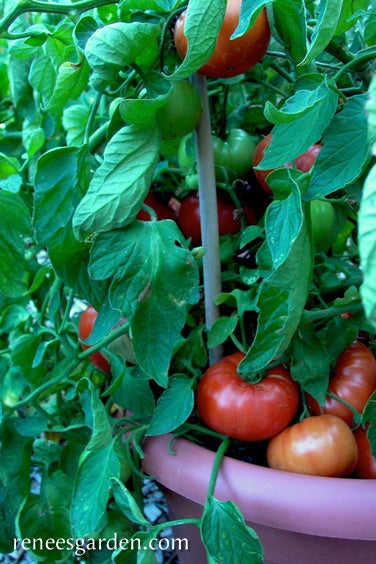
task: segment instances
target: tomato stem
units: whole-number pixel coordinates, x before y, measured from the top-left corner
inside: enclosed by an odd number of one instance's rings
[[[215,487],[219,472],[220,466],[227,450],[229,447],[231,440],[228,436],[222,442],[217,450],[216,454],[211,473],[210,480],[207,493],[207,498],[214,495]]]
[[[363,306],[361,302],[357,302],[350,304],[346,304],[342,306],[336,306],[330,307],[325,310],[320,309],[316,310],[304,311],[302,315],[302,322],[304,323],[317,321],[335,317],[343,313],[349,313],[347,312],[356,313],[363,311]]]

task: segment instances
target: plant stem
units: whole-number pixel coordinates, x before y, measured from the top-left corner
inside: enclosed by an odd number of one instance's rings
[[[90,356],[94,352],[105,347],[107,345],[122,335],[129,332],[129,323],[124,323],[119,327],[115,329],[108,335],[93,345],[86,349],[78,355],[78,360],[82,360]]]
[[[205,302],[206,324],[208,330],[219,317],[219,308],[215,303],[215,299],[221,291],[221,281],[220,258],[216,186],[209,106],[206,78],[197,73],[193,76],[192,82],[200,94],[203,107],[202,117],[195,134],[197,153],[197,160],[199,191],[202,244],[206,249],[206,253],[203,258],[203,267]],[[222,347],[218,346],[209,350],[209,363],[213,364],[222,358]]]
[[[109,125],[109,121],[100,126],[89,138],[88,143],[88,149],[91,154],[93,154],[98,148],[106,139],[106,137]]]
[[[75,3],[64,4],[62,3],[49,3],[36,0],[19,0],[5,15],[0,22],[0,34],[4,33],[15,20],[21,15],[28,12],[54,13],[57,14],[79,14],[97,7],[112,4],[111,0],[82,0]]]
[[[228,436],[222,442],[217,451],[215,459],[213,465],[208,488],[207,494],[207,498],[214,495],[215,486],[217,481],[220,466],[227,450],[230,444],[231,440]]]
[[[360,55],[356,56],[351,60],[345,64],[343,66],[339,71],[335,74],[334,79],[336,81],[350,68],[355,66],[361,63],[366,62],[375,58],[376,56],[376,48],[371,48],[367,50],[367,51]]]
[[[346,304],[342,306],[336,306],[330,307],[324,310],[320,309],[318,310],[304,311],[302,317],[302,322],[313,322],[332,318],[343,313],[357,313],[363,311],[363,306],[361,302],[358,302],[350,304]]]

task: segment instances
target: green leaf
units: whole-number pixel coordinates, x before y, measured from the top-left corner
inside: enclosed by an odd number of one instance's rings
[[[115,500],[118,506],[122,512],[127,518],[133,522],[141,525],[150,526],[150,524],[143,514],[134,498],[124,484],[117,479],[113,478],[111,481],[112,489]]]
[[[53,550],[47,548],[46,543],[47,539],[66,539],[71,538],[72,534],[69,517],[69,508],[72,491],[72,482],[70,478],[59,470],[50,476],[44,473],[42,482],[41,491],[39,495],[32,493],[28,495],[18,516],[18,526],[21,538],[36,539],[43,539],[42,547],[39,547],[39,543],[36,543],[36,549],[32,551],[38,558],[42,557],[46,558],[50,561],[60,561],[64,555],[63,551],[58,549],[55,545]],[[66,556],[70,553],[67,551]]]
[[[120,478],[120,464],[118,456],[114,447],[114,440],[106,445],[95,450],[84,450],[81,456],[77,473],[75,479],[71,509],[71,522],[73,535],[77,538],[93,535],[92,534],[101,530],[105,524],[106,520],[106,509],[110,494],[111,478]],[[93,495],[93,490],[95,484],[95,495]]]
[[[38,162],[35,184],[35,199],[34,226],[37,241],[48,249],[50,259],[57,274],[72,288],[76,290],[78,294],[94,304],[101,300],[104,288],[103,284],[95,282],[89,278],[87,271],[89,256],[90,244],[78,242],[73,235],[72,218],[74,210],[78,204],[89,181],[88,175],[91,164],[91,159],[85,147],[78,149],[71,147],[60,147],[44,153]]]
[[[156,114],[159,108],[165,105],[173,91],[170,81],[165,78],[158,73],[154,73],[150,72],[148,76],[147,91],[147,97],[138,99],[124,99],[119,105],[119,111],[122,118],[125,123],[137,125],[138,127],[145,128],[152,127],[156,122]]]
[[[29,211],[20,196],[4,190],[0,190],[0,213],[1,217],[0,228],[0,292],[7,296],[14,298],[21,295],[25,289],[23,278],[26,264],[25,259],[25,252],[26,248],[25,239],[31,236],[31,220]]]
[[[310,394],[322,405],[324,403],[329,382],[330,362],[330,358],[328,352],[323,346],[315,332],[314,326],[310,324],[302,324],[296,332],[292,340],[290,349],[291,359],[290,369],[293,379],[298,382],[302,390]]]
[[[228,317],[223,316],[218,318],[215,322],[211,327],[208,336],[208,349],[213,348],[222,343],[225,342],[234,331],[237,325],[238,321],[238,317],[234,316]]]
[[[370,442],[371,450],[372,454],[376,457],[376,393],[374,392],[369,399],[363,411],[362,418],[362,422],[364,426],[370,425],[367,429],[367,436]]]
[[[152,65],[159,56],[159,50],[158,41],[160,33],[160,29],[158,25],[145,22],[116,22],[96,30],[86,43],[85,54],[88,62],[93,71],[91,82],[96,89],[101,91],[109,85],[115,85],[119,80],[119,72],[124,70],[128,65],[135,64],[146,69]]]
[[[131,411],[135,416],[143,421],[150,421],[155,405],[154,396],[147,378],[142,372],[138,366],[132,367],[128,366],[123,362],[121,366],[118,357],[111,362],[111,370],[114,377],[113,385],[107,391],[111,396],[116,404],[123,408]]]
[[[272,131],[273,138],[266,150],[263,158],[257,168],[269,170],[281,166],[305,152],[311,145],[319,140],[332,119],[336,109],[338,96],[329,86],[325,79],[318,75],[313,75],[311,81],[298,81],[297,86],[302,88],[296,92],[291,109],[291,102],[287,102],[282,106],[280,115],[288,122],[284,123],[277,123]],[[292,117],[294,121],[287,121]]]
[[[67,133],[67,144],[70,146],[74,146],[78,147],[84,143],[85,133],[91,109],[89,105],[74,104],[65,108],[63,112],[62,121],[63,126]]]
[[[182,63],[172,75],[173,79],[182,78],[186,78],[198,70],[210,57],[214,50],[219,30],[223,21],[226,7],[226,0],[213,0],[204,3],[200,0],[190,0],[186,14],[184,29],[184,33],[187,38],[187,53]]]
[[[275,0],[273,3],[273,10],[274,22],[278,34],[290,55],[297,64],[303,60],[307,52],[307,28],[306,21],[305,4],[303,0]]]
[[[194,396],[192,388],[192,379],[184,375],[176,375],[169,378],[169,387],[163,392],[158,400],[152,419],[147,432],[147,436],[155,436],[171,432],[180,426],[191,414],[194,404]]]
[[[103,163],[95,172],[88,191],[78,206],[73,217],[73,228],[77,238],[81,239],[92,232],[102,232],[123,227],[134,220],[150,187],[153,172],[159,157],[159,147],[160,143],[157,128],[141,130],[133,126],[125,126],[112,137],[105,149]]]
[[[198,301],[198,269],[191,252],[184,247],[184,240],[175,223],[170,220],[149,222],[134,222],[126,228],[98,235],[93,245],[89,270],[90,274],[94,279],[101,280],[113,277],[110,289],[110,297],[112,306],[119,309],[130,322],[133,347],[137,359],[143,371],[163,386],[167,387],[167,373],[173,349],[185,321],[187,305]]]
[[[42,51],[32,60],[29,75],[29,80],[34,89],[41,95],[42,103],[43,105],[47,105],[52,96],[55,85],[57,73],[49,57]]]
[[[10,345],[12,362],[14,366],[18,368],[27,382],[35,389],[40,383],[46,371],[44,367],[34,365],[34,361],[38,348],[41,343],[42,338],[41,334],[35,333],[37,334],[22,334],[17,338],[11,341]]]
[[[302,65],[314,60],[317,56],[321,54],[332,38],[335,35],[337,26],[341,15],[343,0],[321,0],[319,6],[317,23],[311,38],[311,42],[306,56],[300,64]]]
[[[259,311],[258,323],[255,338],[245,357],[239,365],[239,373],[253,373],[263,369],[271,360],[276,359],[287,349],[299,325],[302,313],[307,300],[312,275],[313,259],[308,221],[302,221],[298,237],[294,241],[284,262],[277,268],[273,270],[265,277],[260,286],[257,304]],[[300,216],[303,212],[302,208],[296,210]],[[304,212],[305,218],[308,212],[305,207]]]
[[[27,155],[29,159],[39,151],[43,146],[45,142],[46,138],[44,131],[39,125],[30,124],[26,123],[23,128],[22,133],[23,144],[27,152]]]
[[[248,562],[254,564],[263,563],[263,550],[262,545],[254,530],[247,526],[240,511],[232,501],[221,501],[209,496],[205,504],[200,528],[202,540],[209,556],[215,562]]]
[[[263,230],[260,226],[254,225],[250,225],[245,228],[241,233],[239,244],[240,249],[244,247],[259,237],[263,236]]]
[[[242,0],[239,21],[238,25],[232,35],[230,39],[234,39],[246,33],[249,29],[254,23],[256,19],[262,8],[266,6],[271,3],[270,0]]]
[[[369,98],[366,103],[366,109],[368,121],[368,129],[369,139],[371,146],[372,155],[376,155],[376,75],[372,80],[370,85],[368,94]]]
[[[290,252],[291,247],[294,243],[299,235],[302,226],[303,216],[301,204],[300,193],[296,186],[285,200],[275,200],[268,206],[265,219],[265,226],[266,240],[270,249],[273,267],[277,269],[281,265],[285,262]],[[285,169],[281,172],[289,178],[290,182],[293,182],[290,171]]]
[[[56,121],[60,119],[69,100],[76,100],[85,89],[87,85],[90,71],[90,68],[84,58],[78,63],[74,63],[66,62],[59,67],[55,85],[50,99],[44,108],[45,111],[53,115]]]
[[[376,274],[376,231],[375,227],[376,223],[376,165],[374,165],[368,175],[363,190],[359,213],[358,227],[359,241],[359,250],[363,275],[363,282],[360,288],[361,297],[365,313],[368,320],[376,330],[376,288],[375,284]]]
[[[7,487],[7,506],[10,513],[14,518],[21,504],[30,492],[30,473],[32,450],[32,439],[29,437],[24,437],[18,434],[15,427],[13,418],[4,420],[2,427],[2,435],[0,463],[0,475]]]
[[[362,10],[366,10],[369,6],[369,0],[343,0],[340,14],[338,23],[335,32],[335,36],[338,36],[350,29],[354,24],[355,20],[354,15],[359,12],[360,15]]]
[[[90,406],[88,410],[86,410],[86,425],[92,429],[92,434],[90,440],[85,449],[87,451],[91,451],[103,449],[112,441],[112,430],[106,409],[103,403],[99,398],[96,389],[91,381],[86,378],[82,378],[78,383],[77,388],[79,392],[88,388],[90,400]]]
[[[305,199],[313,200],[329,194],[354,182],[361,174],[370,157],[366,115],[364,106],[367,98],[366,94],[352,96],[341,112],[335,116],[323,135],[323,147],[317,157],[310,186]]]
[[[323,100],[326,96],[326,90],[322,88],[319,88],[315,90],[299,90],[289,97],[280,110],[277,108],[269,101],[266,102],[264,112],[265,117],[273,124],[277,124],[290,123],[303,116],[308,112],[313,110],[317,104],[322,104]]]
[[[1,553],[6,554],[13,552],[14,548],[14,539],[16,535],[14,519],[9,510],[8,503],[8,488],[4,485],[0,479],[0,549]]]
[[[80,18],[75,26],[73,36],[76,44],[82,53],[84,53],[86,44],[87,42],[93,34],[93,33],[97,31],[99,26],[98,22],[91,16],[84,15]]]

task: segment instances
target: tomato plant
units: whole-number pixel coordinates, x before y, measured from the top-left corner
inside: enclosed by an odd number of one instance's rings
[[[235,353],[224,358],[206,371],[198,385],[196,401],[199,414],[208,426],[217,431],[232,438],[247,441],[257,441],[267,439],[277,434],[289,424],[297,411],[299,400],[299,392],[288,371],[281,364],[267,371],[264,378],[259,382],[255,384],[244,381],[237,372],[237,368],[244,355],[240,353]]]
[[[305,418],[300,422],[287,428],[270,440],[267,449],[267,458],[268,464],[271,468],[285,471],[319,476],[336,477],[345,477],[350,475],[355,469],[357,462],[358,454],[356,442],[352,432],[343,420],[333,415],[321,415]]]
[[[330,395],[326,395],[325,404],[322,406],[311,397],[309,401],[309,406],[312,412],[316,414],[323,413],[332,414],[338,416],[351,426],[353,421],[353,412],[348,406],[340,401],[343,400],[351,405],[354,410],[361,413],[369,398],[376,389],[376,360],[371,350],[359,341],[355,341],[338,358],[335,369],[335,373],[329,383],[329,389]]]
[[[81,340],[87,339],[91,335],[98,313],[91,305],[89,305],[83,312],[80,317],[78,328],[78,333]],[[89,356],[90,361],[97,367],[104,372],[109,373],[111,372],[111,367],[106,359],[99,351],[95,351],[92,355]],[[81,342],[81,347],[85,350],[91,347]]]
[[[330,375],[338,357],[356,338],[375,351],[376,268],[374,116],[376,112],[374,2],[305,2],[200,2],[73,0],[41,2],[3,0],[0,10],[0,390],[0,552],[18,560],[24,554],[14,554],[14,538],[86,538],[128,533],[138,532],[144,492],[140,464],[144,437],[178,431],[203,444],[212,433],[196,410],[194,391],[202,373],[234,351],[245,351],[236,371],[245,378],[273,370],[294,399],[285,409],[265,408],[263,392],[270,375],[257,385],[242,380],[241,387],[254,393],[259,437],[270,433],[272,418],[284,413],[290,425],[304,414],[305,402],[293,403],[309,394],[324,407]],[[262,561],[261,550],[233,507],[214,516],[211,489],[200,525],[209,561],[242,561],[236,548]],[[262,165],[276,173],[274,198],[257,184],[253,164],[254,141],[270,133],[272,139]],[[77,327],[83,304],[93,304],[102,317],[96,328],[98,350],[82,349]],[[85,360],[95,353],[106,355],[111,356],[111,373],[96,369]],[[174,43],[175,21],[190,45],[181,60]],[[44,550],[29,556],[33,560],[63,561],[73,556]],[[186,194],[193,189],[200,194],[201,217],[197,201],[188,202],[186,229],[182,227]],[[219,197],[220,242],[211,224],[216,193]],[[230,449],[259,450],[266,444],[242,444],[237,439]],[[313,253],[309,212],[321,239]],[[222,530],[231,530],[232,547],[222,543]],[[93,562],[120,557],[93,552]],[[368,382],[358,386],[356,396],[368,395]],[[208,62],[219,76],[202,75]],[[200,230],[205,234],[205,250],[191,248],[200,244]],[[332,213],[325,202],[334,206],[335,224],[329,237]],[[350,422],[353,427],[364,424],[363,415]],[[141,530],[157,531],[142,520]],[[216,469],[227,440],[219,447]],[[181,230],[194,240],[189,246]],[[29,484],[37,478],[37,494]],[[222,408],[228,418],[237,412]],[[132,470],[126,490],[121,486]],[[369,413],[370,430],[376,415]]]
[[[226,78],[245,73],[259,62],[265,54],[270,41],[270,30],[265,9],[261,11],[252,27],[243,35],[235,39],[230,39],[239,22],[241,0],[228,0],[225,16],[219,33],[214,51],[204,65],[199,69],[200,73],[211,77]],[[174,38],[176,49],[183,60],[187,54],[187,41],[184,31],[186,13],[184,11],[179,17],[175,25]]]
[[[358,460],[357,465],[355,470],[355,474],[358,478],[367,479],[376,479],[376,459],[373,455],[371,451],[370,444],[369,440],[367,436],[367,430],[361,427],[359,427],[354,431],[354,435],[356,442],[358,450]]]
[[[201,245],[201,227],[199,199],[198,194],[194,192],[185,197],[181,203],[177,222],[182,232],[186,238],[191,238],[192,243],[195,247]],[[218,223],[219,235],[234,234],[240,231],[241,225],[240,213],[233,204],[229,204],[217,195]],[[243,213],[248,224],[255,224],[257,220],[255,211],[249,206],[245,205],[240,212]]]
[[[176,215],[172,209],[166,205],[162,204],[157,198],[154,193],[150,191],[143,202],[154,211],[156,215],[158,220],[167,219],[176,219]],[[137,217],[138,219],[144,221],[151,221],[151,216],[146,209],[142,209],[138,212]]]
[[[159,130],[163,139],[171,139],[183,137],[195,129],[199,122],[201,117],[202,111],[201,99],[197,91],[189,81],[185,80],[179,80],[171,82],[171,93],[168,98],[166,103],[158,109],[156,114]]]

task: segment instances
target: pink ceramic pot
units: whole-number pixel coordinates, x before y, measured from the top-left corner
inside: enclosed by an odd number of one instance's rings
[[[355,479],[315,477],[274,470],[225,457],[218,477],[215,495],[220,500],[231,499],[240,509],[248,525],[255,529],[264,547],[265,563],[286,564],[356,564],[374,564],[376,560],[376,481]],[[155,478],[165,491],[171,519],[187,517],[200,517],[208,486],[215,453],[183,439],[176,439],[173,444],[176,455],[169,454],[168,447],[171,436],[167,435],[146,440],[144,470]],[[190,547],[189,552],[180,552],[179,557],[182,564],[207,564],[206,554],[201,543],[198,527],[193,526],[187,528],[177,527],[174,533],[177,538],[189,537]]]

